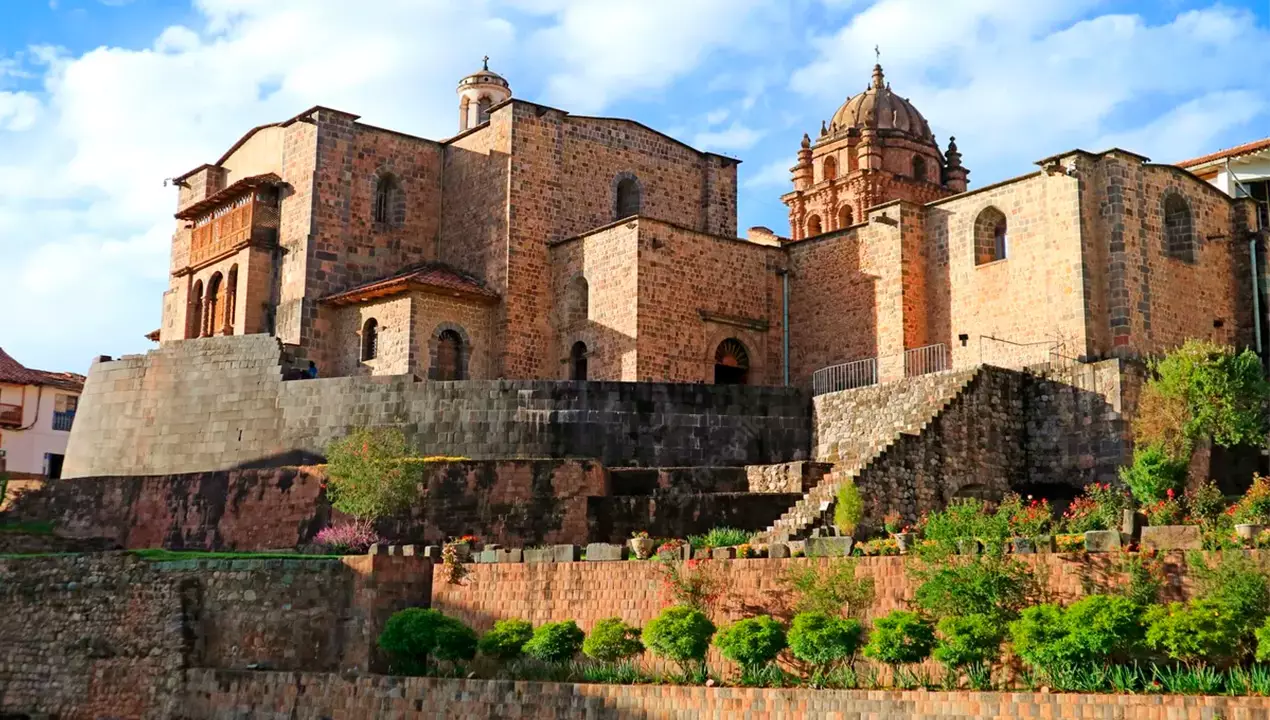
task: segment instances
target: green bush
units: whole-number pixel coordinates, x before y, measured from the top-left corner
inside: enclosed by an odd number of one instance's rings
[[[826,668],[850,659],[859,650],[864,628],[858,620],[843,618],[836,614],[812,611],[799,613],[793,619],[787,638],[791,654],[799,660],[821,668]]]
[[[644,651],[644,647],[639,638],[640,630],[616,617],[599,620],[587,636],[582,646],[582,652],[588,657],[607,663],[614,663],[638,655]]]
[[[1010,535],[1009,512],[991,512],[986,503],[973,497],[952,502],[944,510],[926,514],[918,524],[923,538],[929,542],[919,547],[919,551],[925,559],[936,560],[957,552],[957,541],[970,538],[982,540],[986,550],[991,554],[1003,553]]]
[[[769,663],[786,647],[786,632],[782,625],[770,616],[763,615],[740,620],[720,629],[713,639],[713,643],[720,651],[723,656],[747,669],[752,670]]]
[[[834,525],[841,534],[851,536],[855,533],[863,516],[863,502],[858,489],[853,480],[849,479],[839,485],[836,495],[836,501],[834,509]]]
[[[1140,505],[1147,506],[1165,500],[1169,490],[1175,491],[1181,486],[1186,477],[1188,466],[1185,461],[1172,458],[1159,443],[1135,447],[1132,465],[1119,469],[1119,477]]]
[[[523,649],[526,654],[540,661],[551,663],[564,662],[574,657],[581,649],[584,639],[584,633],[573,620],[553,623],[546,623],[535,629],[530,640],[524,644]]]
[[[1110,595],[1089,595],[1068,606],[1064,613],[1064,623],[1067,629],[1067,639],[1072,657],[1078,662],[1105,664],[1113,660],[1129,658],[1142,640],[1143,632],[1141,621],[1142,607],[1129,597]]]
[[[1063,524],[1068,533],[1080,534],[1089,531],[1114,529],[1120,527],[1122,511],[1131,507],[1131,497],[1128,493],[1107,483],[1092,483],[1085,486],[1083,495],[1073,499],[1063,517]]]
[[[1265,524],[1270,522],[1270,479],[1256,475],[1250,487],[1232,508],[1231,515],[1234,524]]]
[[[1184,502],[1192,518],[1205,525],[1213,524],[1222,516],[1227,504],[1223,494],[1214,481],[1209,480],[1187,490],[1184,495]]]
[[[395,671],[411,674],[427,673],[429,658],[455,663],[473,658],[478,644],[475,632],[464,623],[432,609],[408,608],[395,613],[388,619],[378,639],[378,646],[391,657]]]
[[[1196,596],[1221,607],[1228,618],[1234,624],[1239,646],[1235,651],[1237,655],[1250,649],[1253,631],[1262,625],[1270,612],[1270,584],[1265,573],[1253,559],[1241,551],[1220,553],[1212,564],[1201,553],[1191,553],[1188,557],[1188,563],[1196,582]]]
[[[717,527],[712,529],[704,535],[695,535],[689,536],[689,542],[694,549],[723,547],[730,547],[749,543],[753,533],[730,527]]]
[[[933,658],[950,669],[958,669],[977,664],[992,664],[999,656],[1004,629],[997,619],[984,615],[970,615],[962,617],[947,617],[941,620],[937,626],[939,637],[938,643],[932,653]]]
[[[856,578],[856,562],[851,559],[838,559],[823,565],[792,566],[781,581],[791,589],[795,597],[793,607],[796,613],[821,613],[834,616],[842,615],[845,607],[848,615],[857,614],[870,605],[874,596],[874,582],[872,578]]]
[[[1257,629],[1255,635],[1257,644],[1256,655],[1256,660],[1260,662],[1270,662],[1270,618],[1261,627]]]
[[[1068,632],[1063,609],[1056,604],[1041,604],[1023,609],[1018,619],[1010,623],[1008,627],[1014,653],[1030,666],[1036,669],[1047,670],[1068,664],[1072,661],[1071,645],[1067,640]]]
[[[1218,664],[1238,656],[1238,647],[1242,640],[1243,624],[1232,615],[1228,607],[1206,598],[1184,603],[1173,602],[1166,606],[1153,606],[1143,615],[1146,626],[1146,643],[1151,648],[1166,653],[1170,658],[1186,663],[1207,663]]]
[[[865,656],[892,666],[922,662],[928,657],[935,642],[934,629],[930,621],[911,611],[895,610],[885,616],[876,619],[869,641],[864,650]]]
[[[422,466],[407,461],[413,450],[402,431],[396,428],[358,429],[327,445],[326,490],[333,507],[359,520],[371,521],[398,513],[409,507],[417,498]]]
[[[666,609],[646,625],[642,633],[642,640],[645,646],[658,655],[673,661],[686,671],[692,666],[703,662],[709,647],[710,640],[716,629],[714,625],[704,613],[697,609],[685,606],[673,606]]]
[[[997,555],[948,557],[940,564],[926,563],[914,567],[911,572],[920,583],[915,592],[915,604],[934,618],[982,615],[992,617],[1003,623],[1013,618],[1039,594],[1034,569],[1012,557]]]
[[[493,627],[481,637],[478,647],[482,654],[505,661],[515,659],[523,653],[524,646],[533,636],[534,631],[530,622],[518,619],[506,619],[497,621]]]

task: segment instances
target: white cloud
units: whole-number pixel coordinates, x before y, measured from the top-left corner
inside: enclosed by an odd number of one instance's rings
[[[716,151],[725,150],[742,150],[750,148],[764,136],[764,131],[745,126],[739,122],[733,121],[727,128],[700,132],[694,136],[693,144],[700,149]]]
[[[712,126],[717,125],[727,120],[730,115],[730,111],[726,108],[720,108],[708,113],[705,117],[705,121],[707,125]]]
[[[762,166],[753,173],[749,173],[743,165],[741,169],[741,186],[748,189],[763,189],[781,187],[792,189],[791,182],[791,167],[794,163],[794,159],[779,159]]]

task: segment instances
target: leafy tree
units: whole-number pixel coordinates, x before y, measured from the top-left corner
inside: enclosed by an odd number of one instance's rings
[[[850,536],[855,533],[863,516],[863,501],[854,480],[849,479],[839,485],[836,495],[836,501],[834,509],[834,525],[842,534]]]
[[[574,657],[581,649],[584,639],[584,633],[573,620],[553,623],[546,623],[535,629],[530,640],[524,644],[523,649],[526,654],[541,661],[553,663],[563,662]]]
[[[481,653],[487,656],[506,661],[519,657],[523,652],[525,644],[533,637],[534,630],[530,622],[519,619],[506,619],[497,621],[491,630],[485,633],[481,638],[478,646]]]
[[[363,428],[332,442],[327,447],[327,494],[335,508],[360,520],[372,521],[404,511],[417,499],[422,466],[408,461],[413,450],[402,431],[396,428]]]
[[[860,647],[864,629],[859,621],[824,612],[811,611],[798,613],[794,618],[787,636],[789,648],[794,657],[823,670],[853,657]]]
[[[834,616],[843,614],[845,607],[847,615],[858,614],[872,603],[874,595],[874,582],[872,578],[856,578],[856,562],[851,559],[838,559],[823,565],[814,565],[790,568],[782,580],[795,594],[794,610],[798,613],[814,612]]]
[[[1004,628],[995,618],[984,615],[968,615],[961,617],[947,617],[941,620],[937,626],[939,641],[932,654],[934,659],[951,670],[955,670],[976,664],[991,664],[999,657]]]
[[[606,663],[613,663],[639,654],[644,651],[644,646],[640,640],[640,630],[616,617],[599,620],[587,636],[582,646],[582,652],[587,656]]]
[[[1194,441],[1202,437],[1210,437],[1215,444],[1225,447],[1257,444],[1263,440],[1267,432],[1266,403],[1270,395],[1270,386],[1264,377],[1259,359],[1249,349],[1238,353],[1233,348],[1199,340],[1190,340],[1151,365],[1155,376],[1147,384],[1140,399],[1139,419],[1134,422],[1135,439],[1142,444],[1159,443],[1177,459],[1187,460]]]
[[[646,625],[642,633],[642,640],[645,646],[660,656],[676,662],[686,672],[703,664],[715,626],[702,611],[688,606],[673,606],[666,609]]]
[[[725,658],[737,663],[747,670],[752,671],[773,661],[786,646],[786,633],[784,627],[772,617],[764,615],[740,620],[724,627],[714,636],[713,643]]]
[[[931,622],[912,611],[895,610],[887,615],[876,619],[869,641],[863,650],[866,656],[883,663],[893,666],[923,662],[928,657],[935,642],[935,632]]]

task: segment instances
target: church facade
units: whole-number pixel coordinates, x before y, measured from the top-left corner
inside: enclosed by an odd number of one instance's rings
[[[1233,199],[1182,169],[1118,149],[1096,154],[1077,150],[1043,159],[1034,173],[973,190],[953,139],[942,150],[916,107],[894,92],[877,66],[866,91],[848,99],[812,138],[804,135],[791,169],[788,237],[760,227],[736,237],[737,161],[693,148],[631,120],[581,116],[512,97],[507,81],[486,67],[459,82],[459,134],[439,142],[366,125],[348,113],[317,106],[285,121],[252,129],[220,159],[176,178],[180,188],[169,291],[165,292],[160,343],[225,334],[272,333],[326,376],[406,375],[435,380],[514,378],[816,385],[837,389],[983,362],[1011,366],[1046,360],[1054,354],[1081,360],[1155,353],[1192,336],[1250,345],[1257,335],[1261,232],[1252,200]]]

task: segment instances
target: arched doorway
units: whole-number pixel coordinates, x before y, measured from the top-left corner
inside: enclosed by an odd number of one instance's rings
[[[446,329],[437,336],[435,379],[447,381],[463,379],[462,359],[463,341],[459,334],[451,329]]]
[[[223,325],[223,304],[221,296],[222,275],[218,272],[213,275],[208,282],[206,291],[203,336],[212,336],[219,333]]]
[[[201,337],[203,322],[203,284],[200,280],[195,282],[187,307],[187,316],[186,339]]]
[[[715,353],[714,384],[731,384],[742,385],[747,384],[750,362],[747,349],[740,341],[734,338],[727,338],[717,348]]]
[[[573,344],[570,354],[570,379],[576,381],[586,381],[588,378],[588,370],[587,347],[584,342],[578,341]]]

